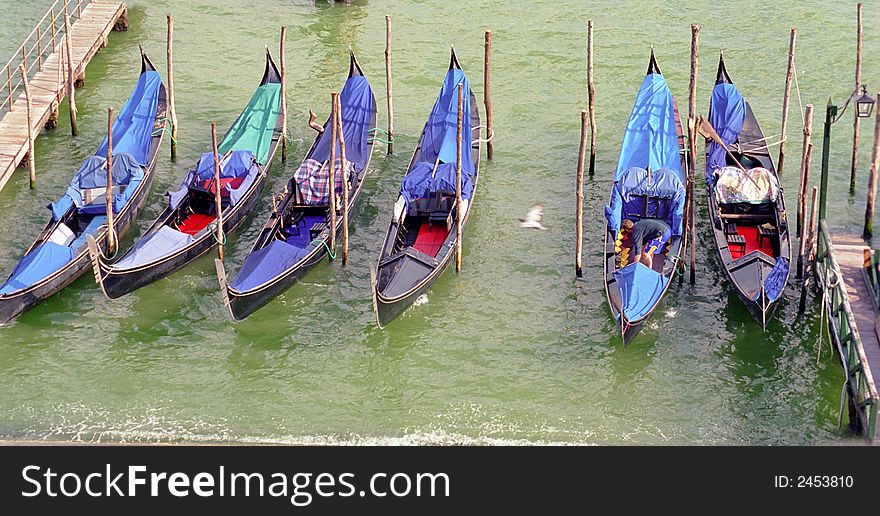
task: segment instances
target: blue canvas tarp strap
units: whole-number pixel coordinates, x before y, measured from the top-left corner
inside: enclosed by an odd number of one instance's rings
[[[352,163],[356,171],[362,171],[368,158],[368,139],[374,106],[373,93],[367,80],[362,76],[355,76],[348,79],[340,95],[341,114],[343,131],[346,145],[346,160]],[[321,135],[311,154],[307,158],[323,163],[328,161],[330,156],[330,142],[332,138],[331,131],[325,130]],[[341,155],[338,141],[336,156]]]
[[[138,82],[132,94],[119,112],[112,125],[113,143],[114,154],[121,153],[130,153],[140,165],[146,166],[148,162],[159,94],[162,83],[160,75],[154,71],[146,71],[140,75]],[[107,140],[106,136],[95,155],[106,158],[107,153]]]
[[[653,171],[663,168],[670,168],[681,176],[678,139],[675,120],[675,113],[673,97],[663,76],[659,74],[648,74],[639,91],[625,131],[618,163],[614,177],[616,181],[631,167],[649,168]]]
[[[743,98],[735,86],[729,83],[722,83],[715,86],[712,94],[710,108],[710,122],[721,139],[728,147],[737,141],[742,128],[745,117],[746,105]],[[714,171],[725,167],[727,158],[725,149],[714,141],[710,143],[707,157],[706,180],[711,185],[714,181]]]
[[[635,263],[613,272],[614,277],[617,282],[621,297],[622,309],[624,315],[628,321],[637,321],[648,315],[661,298],[668,282],[667,278],[640,263]]]

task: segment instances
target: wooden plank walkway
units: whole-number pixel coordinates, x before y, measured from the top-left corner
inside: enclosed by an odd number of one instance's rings
[[[867,371],[876,386],[879,379],[876,375],[880,372],[880,338],[878,338],[878,315],[872,299],[873,294],[866,278],[865,269],[865,252],[873,253],[861,237],[852,235],[833,235],[832,244],[838,263],[856,324],[870,371]]]
[[[73,57],[75,77],[82,76],[89,62],[107,42],[107,37],[119,19],[126,11],[125,3],[118,2],[91,2],[82,9],[81,17],[75,20],[71,28],[71,52]],[[32,100],[33,135],[37,136],[65,96],[66,70],[59,70],[63,45],[58,45],[58,49],[43,60],[43,66],[29,82]],[[0,122],[0,191],[4,187],[28,151],[27,104],[23,90],[15,100],[11,111],[7,111]],[[13,69],[13,75],[19,73]]]

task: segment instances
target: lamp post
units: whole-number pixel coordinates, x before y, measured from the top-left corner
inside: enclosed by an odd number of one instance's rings
[[[849,97],[843,107],[839,109],[829,97],[826,109],[823,138],[823,145],[821,171],[821,183],[819,207],[819,221],[825,220],[829,166],[830,140],[831,125],[839,121],[852,99],[858,94],[860,89],[862,94],[857,98],[856,102],[859,118],[866,118],[870,117],[874,107],[875,102],[873,98],[867,95],[867,89],[865,85],[859,85]]]

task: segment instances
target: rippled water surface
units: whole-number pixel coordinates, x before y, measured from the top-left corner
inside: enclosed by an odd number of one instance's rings
[[[686,109],[691,22],[702,23],[698,111],[705,114],[719,49],[723,49],[730,74],[749,100],[768,135],[779,134],[789,26],[798,25],[798,89],[792,102],[789,156],[800,155],[800,105],[844,99],[853,84],[856,9],[850,1],[723,2],[577,1],[357,1],[351,6],[293,1],[130,1],[130,31],[110,35],[109,44],[89,65],[85,87],[78,91],[80,136],[71,139],[65,107],[58,130],[43,133],[36,142],[38,188],[29,191],[26,174],[19,172],[0,194],[0,270],[5,276],[48,218],[44,205],[61,194],[71,175],[102,139],[107,106],[120,107],[135,83],[140,43],[165,75],[165,13],[175,15],[175,83],[180,125],[179,161],[171,163],[164,147],[152,194],[127,244],[160,212],[163,191],[175,186],[210,143],[209,123],[228,128],[249,97],[262,74],[264,44],[277,51],[279,25],[286,24],[292,147],[287,165],[276,159],[268,183],[277,192],[292,173],[314,137],[306,123],[309,108],[326,117],[330,90],[342,88],[351,44],[378,96],[380,125],[384,125],[384,14],[393,16],[396,154],[388,157],[377,147],[361,208],[353,220],[350,264],[326,263],[246,322],[230,323],[219,296],[212,258],[204,258],[174,275],[114,302],[104,299],[90,274],[0,331],[0,438],[79,440],[208,440],[260,442],[501,443],[509,442],[802,444],[858,440],[836,430],[842,371],[825,343],[817,366],[818,308],[798,315],[796,290],[791,284],[766,334],[731,293],[711,248],[702,207],[697,285],[675,285],[642,334],[624,351],[601,289],[601,215],[625,122],[646,67],[651,44],[680,105]],[[452,44],[479,97],[482,92],[482,41],[487,27],[494,30],[493,91],[497,137],[495,162],[484,163],[478,201],[464,240],[464,271],[444,275],[422,305],[409,310],[383,332],[374,326],[370,298],[370,265],[376,258],[401,177],[444,74]],[[573,274],[574,181],[581,111],[586,105],[584,54],[586,23],[595,17],[598,144],[597,176],[586,184],[585,276],[577,281]],[[859,194],[846,194],[852,126],[849,112],[834,128],[830,224],[857,228],[862,215],[873,122],[863,123]],[[0,54],[5,60],[50,3],[0,1]],[[270,207],[264,202],[227,247],[227,268],[237,270]],[[866,30],[864,78],[873,92],[880,88],[879,44],[874,30]],[[520,229],[516,220],[535,202],[544,202],[546,233]],[[789,205],[793,207],[798,158],[792,157],[782,177]],[[880,24],[877,8],[865,8],[866,27]],[[819,137],[813,166],[818,177]]]

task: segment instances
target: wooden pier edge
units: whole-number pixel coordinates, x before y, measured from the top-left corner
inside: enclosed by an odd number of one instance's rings
[[[107,42],[109,34],[127,13],[127,6],[121,2],[90,2],[81,9],[81,15],[72,24],[71,33],[74,76],[79,77],[83,75],[89,62]],[[28,151],[28,140],[26,97],[24,91],[14,93],[11,109],[4,113],[0,123],[0,191],[5,186]],[[67,94],[65,84],[58,84],[59,66],[65,64],[61,57],[64,44],[55,46],[55,51],[42,60],[42,70],[37,71],[29,80],[32,90],[32,131],[36,138],[57,107]],[[56,17],[64,16],[60,12],[55,12]],[[58,37],[63,38],[58,30]]]

